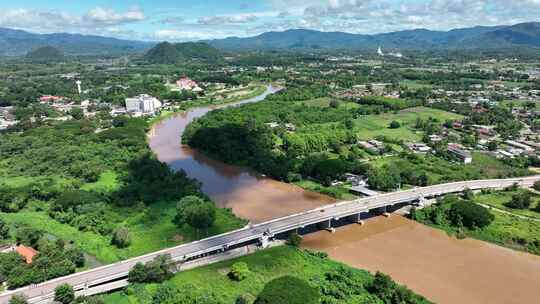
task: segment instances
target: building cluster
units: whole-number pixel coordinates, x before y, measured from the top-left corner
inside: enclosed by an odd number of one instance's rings
[[[12,106],[8,107],[0,107],[0,131],[8,128],[18,123],[14,115],[12,114],[13,108]]]
[[[163,105],[161,101],[156,98],[146,94],[142,94],[131,98],[126,98],[125,102],[126,106],[125,111],[129,114],[136,117],[151,115],[155,115],[159,111]],[[121,110],[116,109],[114,114],[120,114]]]
[[[186,90],[184,91],[198,92],[202,92],[203,90],[198,84],[198,83],[191,79],[187,77],[183,77],[176,81],[176,87],[175,89],[179,91]]]
[[[332,95],[337,98],[350,99],[355,99],[367,96],[381,96],[389,98],[400,98],[400,94],[399,91],[390,89],[393,84],[387,83],[373,83],[369,84],[355,85],[352,88],[338,91]]]
[[[361,148],[369,152],[376,154],[381,154],[385,152],[386,146],[383,142],[373,139],[372,140],[366,141],[359,141],[358,144]]]

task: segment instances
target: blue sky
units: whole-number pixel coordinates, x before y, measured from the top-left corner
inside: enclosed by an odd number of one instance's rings
[[[102,35],[129,39],[183,41],[217,38],[232,36],[251,36],[272,30],[279,31],[295,28],[305,28],[326,31],[338,31],[367,34],[419,28],[442,30],[479,25],[490,25],[511,24],[529,21],[540,21],[540,0],[337,0],[213,0],[209,1],[163,0],[83,0],[20,0],[14,1],[0,0],[0,27],[16,28],[41,33],[64,32]]]

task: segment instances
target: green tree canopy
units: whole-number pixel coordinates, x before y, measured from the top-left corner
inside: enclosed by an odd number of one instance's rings
[[[318,304],[320,300],[320,295],[317,289],[313,288],[305,280],[290,276],[285,276],[273,280],[266,284],[263,290],[256,299],[255,304],[281,304],[285,303],[290,304]]]

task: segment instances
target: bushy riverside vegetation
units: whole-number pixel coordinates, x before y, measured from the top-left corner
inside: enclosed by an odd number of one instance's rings
[[[424,186],[447,181],[486,178],[495,178],[528,175],[527,166],[518,166],[507,164],[486,155],[476,154],[471,165],[456,164],[445,159],[446,151],[442,142],[437,151],[438,155],[419,156],[406,152],[405,143],[420,141],[449,121],[464,119],[461,115],[436,109],[423,107],[421,101],[413,99],[392,99],[380,97],[366,97],[354,102],[325,98],[325,90],[316,86],[303,88],[293,86],[258,103],[212,112],[191,124],[184,135],[184,142],[226,162],[250,166],[261,172],[282,180],[296,183],[307,188],[337,197],[345,198],[347,192],[335,187],[329,187],[331,182],[349,172],[367,176],[372,188],[387,191],[396,189],[401,185]],[[377,139],[384,143],[384,153],[397,156],[382,156],[359,147],[358,140]],[[327,187],[312,185],[305,179],[311,179]],[[368,165],[365,160],[375,160]]]
[[[289,246],[282,246],[262,251],[237,259],[178,273],[174,277],[162,284],[131,285],[123,291],[114,293],[103,297],[104,302],[113,304],[134,303],[140,304],[145,303],[161,304],[168,303],[204,304],[233,303],[262,303],[266,304],[299,303],[309,304],[360,303],[389,304],[430,303],[406,288],[395,283],[389,277],[379,273],[374,276],[365,271],[355,269],[327,259],[326,254],[300,250]],[[238,263],[245,263],[249,271],[241,281],[230,275],[233,269],[238,267]]]
[[[0,270],[0,281],[7,280],[8,286],[12,288],[42,281],[74,272],[78,268],[95,266],[95,263],[108,263],[175,245],[201,237],[241,227],[244,223],[228,210],[216,209],[201,192],[197,182],[187,178],[184,172],[174,172],[166,165],[155,159],[146,143],[147,123],[141,119],[117,118],[110,123],[116,127],[96,133],[98,121],[83,120],[54,123],[29,130],[21,134],[9,133],[0,136],[0,229],[0,243],[18,243],[33,247],[40,252],[30,267],[21,261],[16,254],[0,254],[3,266]],[[177,209],[184,197],[191,197],[204,202],[212,214],[211,219],[204,219],[204,234],[200,232],[198,222],[202,218],[192,216],[188,223],[176,224],[172,221],[181,214]],[[85,264],[83,252],[90,257],[90,262]]]
[[[540,204],[538,204],[538,196],[530,194],[525,190],[519,190],[512,188],[504,191],[484,191],[480,194],[475,195],[468,193],[462,198],[452,195],[446,197],[434,205],[420,210],[413,210],[411,217],[420,222],[444,230],[460,238],[470,237],[494,243],[499,245],[540,255]],[[522,209],[510,208],[505,206],[512,206],[522,199],[523,195],[533,197],[528,208]],[[499,210],[490,210],[489,207],[497,208]]]

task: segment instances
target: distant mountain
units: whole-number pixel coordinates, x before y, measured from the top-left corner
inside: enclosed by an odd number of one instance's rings
[[[24,31],[5,28],[0,28],[0,55],[9,56],[18,56],[25,55],[32,50],[45,46],[50,46],[59,49],[67,55],[112,55],[136,53],[141,53],[152,47],[155,43],[135,41],[123,40],[107,37],[60,33],[54,34],[37,34]]]
[[[147,52],[144,58],[148,62],[156,64],[172,64],[180,62],[184,60],[199,60],[212,63],[220,61],[223,57],[222,53],[217,49],[203,42],[191,42],[172,44],[168,42],[163,42],[158,44]]]
[[[39,62],[45,62],[60,61],[64,59],[64,55],[62,51],[61,51],[56,48],[49,46],[43,46],[45,47],[40,47],[27,53],[26,58],[32,61]]]
[[[230,50],[247,49],[260,49],[264,50],[281,49],[375,49],[380,46],[387,49],[398,48],[404,50],[429,50],[438,49],[442,50],[455,49],[501,49],[519,46],[534,47],[540,47],[540,23],[524,23],[511,26],[500,26],[486,27],[482,26],[446,31],[434,31],[423,29],[408,30],[374,35],[366,35],[337,32],[323,32],[311,30],[298,29],[281,32],[268,32],[254,37],[242,38],[234,37],[216,40],[206,41],[211,45],[217,48]]]

